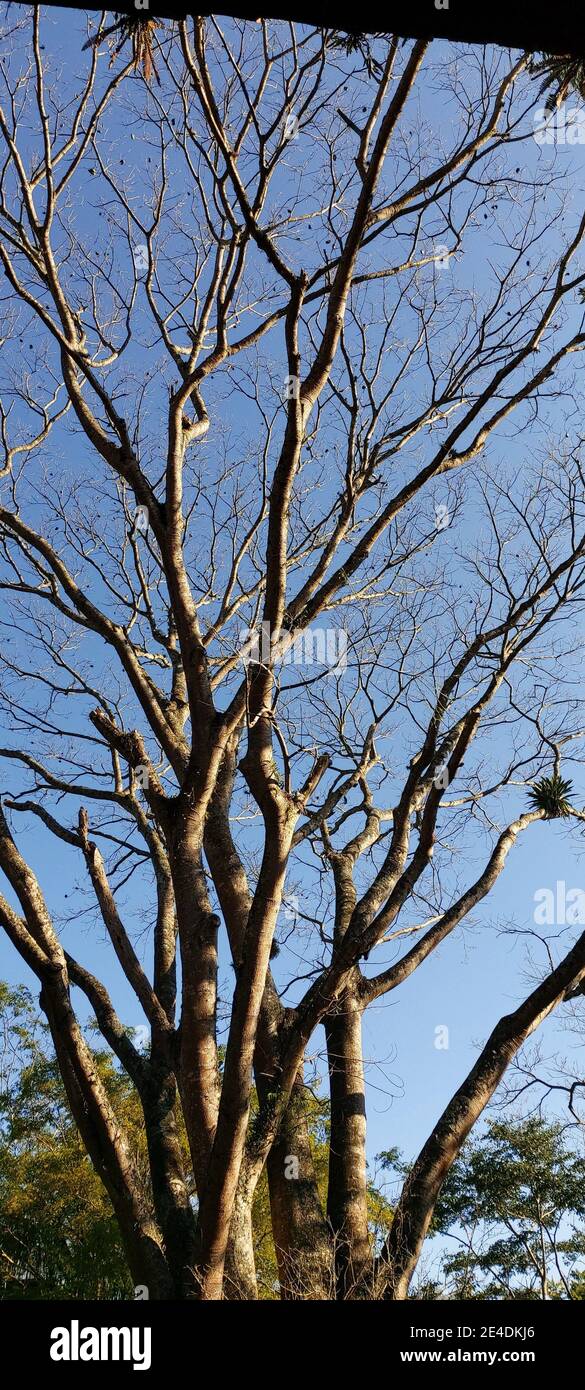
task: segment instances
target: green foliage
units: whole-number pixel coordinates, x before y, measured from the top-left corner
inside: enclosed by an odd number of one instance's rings
[[[569,55],[544,54],[539,58],[533,57],[529,64],[529,72],[534,76],[542,76],[543,80],[539,89],[539,96],[548,91],[546,109],[550,111],[562,103],[573,90],[581,99],[585,100],[585,60],[573,58]]]
[[[348,56],[357,55],[362,59],[368,76],[380,78],[383,70],[383,65],[372,53],[372,40],[384,39],[388,44],[392,38],[392,33],[381,31],[370,33],[353,33],[333,30],[328,32],[326,39],[327,47],[333,50],[337,50]]]
[[[573,783],[556,772],[549,777],[545,777],[534,783],[528,795],[534,809],[543,810],[548,818],[567,817],[570,813],[570,805],[569,798],[572,792]]]
[[[83,1148],[69,1111],[61,1078],[48,1041],[46,1028],[41,1024],[28,991],[23,988],[12,990],[0,983],[0,1299],[112,1299],[132,1296],[132,1287],[111,1206]],[[99,1068],[115,1104],[123,1110],[125,1123],[137,1121],[133,1100],[123,1078],[116,1073],[107,1054],[96,1054]]]
[[[480,1299],[522,1299],[582,1297],[585,1284],[585,1155],[569,1149],[562,1125],[536,1117],[490,1124],[484,1136],[467,1145],[449,1173],[435,1210],[433,1233],[452,1234],[460,1248],[455,1255],[444,1259],[444,1273],[454,1281],[454,1297]]]

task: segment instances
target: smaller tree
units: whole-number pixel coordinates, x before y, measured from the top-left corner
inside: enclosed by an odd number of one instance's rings
[[[452,1237],[458,1244],[457,1254],[444,1258],[443,1269],[453,1296],[460,1299],[581,1299],[585,1275],[585,1157],[567,1146],[564,1126],[535,1117],[492,1122],[483,1136],[467,1146],[453,1166],[436,1205],[433,1232]]]

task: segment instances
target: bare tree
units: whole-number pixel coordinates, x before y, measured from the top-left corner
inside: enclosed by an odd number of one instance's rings
[[[75,61],[60,69],[61,35],[49,18],[10,7],[5,27],[15,51],[2,63],[0,237],[5,312],[0,531],[5,640],[1,651],[5,781],[0,863],[13,897],[0,899],[0,922],[37,978],[73,1115],[115,1210],[133,1276],[156,1297],[256,1297],[251,1201],[265,1165],[283,1298],[404,1297],[445,1171],[523,1039],[585,976],[583,940],[498,1030],[448,1109],[405,1186],[391,1239],[374,1262],[367,1204],[365,1090],[361,1022],[366,1006],[402,984],[491,891],[518,839],[552,816],[579,826],[580,811],[554,789],[580,750],[582,711],[571,677],[585,583],[585,516],[574,386],[585,339],[580,260],[585,211],[570,203],[559,167],[533,141],[538,94],[524,58],[458,53],[449,69],[425,42],[380,41],[375,69],[331,46],[322,30],[199,19],[166,29],[152,40],[153,81],[91,28],[68,35]],[[145,1192],[122,1127],[102,1086],[74,1003],[82,994],[141,1101],[151,1180]],[[305,1057],[319,1024],[324,1024],[332,1109],[327,1211],[321,1206],[307,1123]],[[151,1035],[148,1049],[138,1047],[104,983],[80,961],[80,920],[106,935]],[[53,910],[22,847],[32,820],[80,870],[73,911]],[[198,1202],[194,1212],[179,1141],[185,1126]],[[552,789],[527,808],[526,790],[552,773]],[[473,260],[487,251],[491,249],[477,284]],[[428,110],[429,90],[446,119]]]

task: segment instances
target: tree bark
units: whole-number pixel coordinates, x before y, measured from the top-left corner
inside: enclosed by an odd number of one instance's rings
[[[343,992],[334,1010],[325,1020],[330,1085],[331,1119],[327,1213],[333,1234],[335,1250],[336,1291],[338,1300],[354,1299],[368,1296],[371,1270],[371,1245],[368,1228],[366,1161],[366,1108],[362,1045],[362,1011],[351,984]]]
[[[331,1250],[327,1227],[319,1194],[310,1142],[304,1086],[301,1078],[295,1086],[274,1146],[267,1159],[267,1175],[275,1245],[283,1300],[292,1300],[303,1296],[302,1289],[314,1289],[316,1297],[329,1298],[331,1286]],[[205,852],[227,928],[234,965],[239,968],[251,902],[246,875],[231,834],[229,814],[236,768],[237,736],[226,751],[206,823]],[[277,1083],[279,1040],[285,1021],[285,1012],[268,968],[259,1017],[254,1062],[254,1075],[258,1096],[261,1102]],[[233,1273],[233,1250],[229,1256],[228,1287],[242,1279],[245,1285],[248,1260],[244,1247],[240,1246],[243,1262],[241,1275]],[[298,1157],[300,1177],[296,1182],[287,1179],[285,1161],[290,1154]]]
[[[216,1033],[217,987],[217,944],[219,919],[211,910],[203,868],[198,816],[182,803],[168,819],[168,851],[175,896],[181,958],[182,993],[177,1076],[199,1198],[201,1203],[217,1122],[220,1085],[218,1067]]]
[[[224,1279],[224,1297],[229,1301],[258,1301],[258,1292],[256,1273],[252,1216],[252,1195],[247,1188],[245,1181],[240,1181],[235,1199],[228,1247],[226,1255]]]
[[[176,1118],[177,1087],[174,1075],[164,1063],[153,1061],[142,1101],[145,1120],[153,1198],[158,1223],[163,1237],[165,1253],[173,1284],[174,1296],[179,1299],[188,1299],[196,1296],[194,1271],[196,1260],[196,1223],[188,1192],[177,1131]]]
[[[332,1295],[332,1261],[329,1234],[318,1190],[308,1130],[306,1092],[300,1072],[267,1161],[267,1171],[273,1235],[278,1265],[281,1297],[284,1301],[315,1300],[329,1300]],[[259,1087],[261,1098],[264,1090]]]

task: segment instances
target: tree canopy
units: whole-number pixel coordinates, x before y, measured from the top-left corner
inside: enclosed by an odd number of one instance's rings
[[[571,1147],[571,1131],[559,1121],[552,1123],[536,1115],[525,1119],[492,1120],[484,1136],[471,1142],[451,1169],[436,1206],[434,1224],[437,1232],[454,1232],[458,1252],[444,1259],[444,1269],[455,1298],[581,1299],[585,1269],[585,1158],[582,1149]]]

